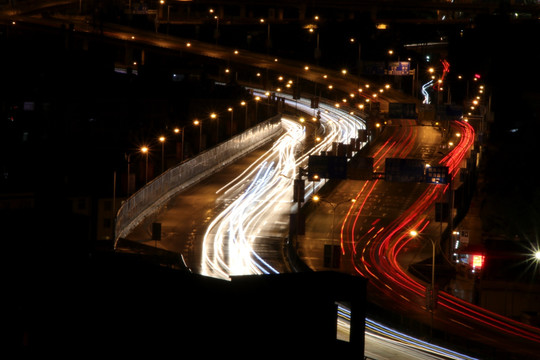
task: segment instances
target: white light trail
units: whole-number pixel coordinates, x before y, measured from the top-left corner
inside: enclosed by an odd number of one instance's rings
[[[431,356],[430,358],[437,359],[468,360],[476,360],[476,358],[468,356],[464,354],[415,338],[411,336],[395,330],[367,318],[366,319],[366,335],[367,335],[394,342],[401,346],[416,350]]]
[[[366,317],[365,322],[366,328],[365,335],[375,338],[380,342],[388,342],[396,345],[400,348],[406,348],[417,352],[418,358],[435,359],[470,360],[477,360],[475,358],[416,338],[388,327]],[[350,331],[349,323],[351,318],[351,311],[346,307],[342,305],[338,305],[338,331]],[[344,333],[342,336],[347,337]]]
[[[306,135],[306,126],[286,117],[281,118],[285,132],[274,144],[271,149],[266,152],[240,175],[228,184],[216,192],[221,194],[217,204],[223,204],[224,208],[210,223],[204,235],[201,269],[203,275],[227,279],[232,275],[277,273],[278,271],[267,262],[254,249],[255,242],[266,237],[284,237],[282,224],[288,224],[288,217],[295,205],[292,200],[293,184],[299,167],[306,166],[310,154],[318,154],[331,148],[333,142],[347,142],[352,138],[357,137],[357,130],[366,127],[359,118],[339,109],[326,105],[321,105],[321,131],[324,135],[321,141],[303,154],[299,154],[302,150]],[[312,113],[308,100],[292,100],[286,97],[286,103],[305,113]],[[307,197],[324,183],[306,184],[305,192]]]
[[[432,86],[433,86],[433,80],[431,80],[423,85],[422,84],[421,92],[424,97],[423,104],[429,104],[431,103],[429,94],[427,91],[428,88]]]

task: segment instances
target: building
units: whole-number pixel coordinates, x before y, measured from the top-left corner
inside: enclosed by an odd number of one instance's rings
[[[139,254],[102,252],[78,262],[79,266],[64,269],[61,260],[56,259],[58,273],[47,272],[48,283],[41,283],[23,288],[24,302],[18,305],[18,314],[24,314],[25,322],[18,322],[18,342],[23,350],[38,354],[52,353],[61,354],[91,353],[96,354],[140,354],[150,351],[155,358],[173,354],[195,354],[202,358],[211,355],[234,356],[238,358],[252,358],[259,355],[285,357],[319,355],[339,356],[352,354],[362,356],[364,351],[364,334],[366,279],[333,272],[318,272],[244,276],[234,276],[228,281],[196,275],[184,268],[180,270],[155,265]],[[346,319],[339,313],[345,305],[350,311],[350,319]],[[27,279],[27,284],[31,285],[34,279]]]

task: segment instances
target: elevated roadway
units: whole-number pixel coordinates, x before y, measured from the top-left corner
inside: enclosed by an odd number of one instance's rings
[[[367,181],[343,180],[339,185],[320,195],[334,204],[350,198],[357,200],[349,205],[336,208],[336,229],[332,232],[332,209],[321,202],[307,219],[305,240],[300,242],[300,255],[314,269],[325,269],[322,259],[323,245],[339,245],[342,260],[339,267],[340,271],[364,276],[370,279],[368,295],[370,301],[383,309],[401,314],[425,324],[434,331],[448,332],[460,338],[463,343],[487,344],[495,359],[518,355],[533,359],[540,346],[540,329],[501,316],[454,297],[442,287],[446,273],[452,265],[442,256],[438,254],[435,270],[435,283],[438,295],[431,301],[429,276],[424,279],[410,272],[411,265],[424,259],[431,260],[432,246],[437,254],[447,252],[439,241],[442,231],[448,224],[435,222],[435,202],[451,200],[452,184],[400,183],[390,182],[380,178]],[[444,164],[449,167],[455,185],[458,181],[457,173],[474,141],[474,131],[468,123],[459,121],[451,123],[454,146],[448,148],[439,130],[433,127],[404,122],[387,127],[376,143],[372,144],[369,155],[374,157],[376,171],[380,171],[386,157],[405,157],[422,159],[432,165]],[[415,237],[410,234],[413,230],[421,235]]]
[[[408,236],[409,230],[428,231],[431,222],[429,218],[430,206],[445,191],[444,187],[432,188],[439,185],[423,185],[402,184],[392,189],[385,189],[381,180],[371,180],[361,185],[357,183],[344,184],[325,196],[338,199],[353,196],[357,201],[341,217],[346,220],[355,219],[351,224],[340,220],[340,244],[343,256],[343,271],[364,275],[372,279],[373,301],[378,302],[384,307],[391,308],[425,319],[425,293],[426,284],[410,276],[399,263],[398,256],[405,247],[414,243]],[[536,356],[540,339],[539,330],[487,312],[453,298],[447,294],[441,293],[438,300],[438,309],[431,313],[447,329],[507,350],[517,347],[515,352],[527,356]],[[434,150],[438,139],[434,129],[404,122],[383,134],[381,146],[373,149],[377,167],[382,164],[382,159],[392,153],[397,157],[419,156],[433,159],[452,168],[454,174],[474,139],[474,132],[463,123],[454,125],[464,134],[450,157],[439,158]],[[228,175],[218,181],[211,183],[207,190],[200,190],[202,194],[191,193],[176,204],[180,212],[163,221],[170,233],[184,233],[183,244],[178,243],[165,236],[164,243],[179,249],[189,249],[187,259],[200,257],[192,241],[202,232],[192,225],[207,224],[212,219],[213,211],[207,204],[215,204],[218,199],[213,193],[243,170],[232,166]],[[362,80],[337,73],[326,72],[322,69],[306,70],[302,64],[266,58],[255,54],[235,53],[230,49],[201,45],[197,51],[202,55],[237,61],[266,68],[311,80],[320,79],[322,85],[335,84],[345,93],[354,92]],[[195,47],[185,40],[136,31],[115,30],[104,31],[106,36],[119,40],[137,42],[137,46],[161,47],[174,51],[194,51]],[[323,233],[329,228],[327,213],[325,220],[308,219],[308,229],[317,229]],[[395,98],[399,101],[411,99],[391,90],[378,98],[388,102]],[[303,245],[306,262],[317,268],[315,256],[309,256],[308,245]],[[185,212],[188,205],[195,205],[194,210],[187,210],[195,219],[195,223],[185,220]],[[147,229],[141,228],[132,234],[147,240]],[[306,237],[313,236],[313,245],[322,240],[317,235],[308,233]],[[31,18],[30,23],[36,22],[42,24],[49,20]],[[171,226],[170,220],[183,223],[180,227]],[[346,139],[351,135],[338,132]],[[312,254],[319,253],[314,245]],[[363,95],[372,96],[375,91]]]

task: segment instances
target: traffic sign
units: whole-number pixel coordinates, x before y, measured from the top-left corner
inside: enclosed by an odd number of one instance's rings
[[[385,163],[385,180],[393,182],[421,182],[424,180],[424,176],[425,162],[420,159],[386,158]]]
[[[347,176],[348,179],[359,180],[371,180],[373,177],[374,160],[373,157],[361,157],[357,156],[351,160],[348,165]]]
[[[427,183],[438,184],[446,184],[448,183],[450,178],[449,175],[449,170],[447,166],[432,166],[434,167],[430,167],[426,168],[426,181]]]
[[[332,156],[310,155],[308,161],[308,179],[312,181],[323,178],[330,179],[347,179],[347,158],[344,156]]]

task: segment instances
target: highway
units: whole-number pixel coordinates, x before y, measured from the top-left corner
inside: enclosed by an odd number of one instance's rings
[[[512,350],[524,356],[537,357],[540,341],[540,330],[483,310],[440,291],[436,311],[426,311],[426,284],[410,275],[401,255],[422,240],[409,236],[413,229],[426,239],[437,231],[433,219],[433,203],[450,192],[448,186],[413,183],[390,183],[380,179],[365,181],[343,181],[337,189],[324,195],[329,202],[355,198],[355,203],[335,209],[340,221],[338,239],[332,239],[329,208],[321,206],[307,218],[305,239],[301,243],[300,254],[312,269],[321,269],[322,245],[335,240],[341,247],[343,259],[340,271],[369,277],[369,300],[389,310],[395,310],[428,323],[431,315],[434,319],[434,326],[493,346]],[[299,145],[306,137],[305,127],[295,119],[284,117],[283,122],[286,131],[274,144],[258,150],[211,178],[181,194],[151,219],[142,224],[128,238],[132,240],[149,241],[149,225],[151,221],[162,221],[163,239],[159,246],[185,254],[188,264],[196,272],[215,277],[226,277],[231,274],[282,272],[287,270],[281,259],[280,240],[287,229],[286,215],[293,210],[291,183],[299,166],[305,163],[309,152]],[[474,141],[474,128],[460,120],[452,123],[453,131],[461,133],[453,147],[440,149],[441,137],[437,129],[406,120],[389,125],[370,151],[375,159],[376,171],[382,172],[385,157],[413,157],[448,166],[453,177]],[[176,51],[195,51],[206,56],[243,62],[296,76],[301,73],[303,78],[324,81],[323,86],[330,84],[345,91],[356,93],[360,79],[321,69],[305,69],[297,63],[270,60],[266,57],[232,50],[135,30],[105,29],[104,34],[108,37]],[[337,108],[328,105],[321,122],[325,140],[317,152],[337,139],[348,140],[353,132],[362,126],[361,119]],[[391,90],[377,97],[383,101],[408,99]],[[307,184],[306,196],[317,190],[317,184]],[[377,88],[359,95],[373,98]],[[307,106],[304,100],[295,102],[294,106]],[[38,19],[33,21],[43,23],[51,20]],[[76,31],[89,31],[81,27]]]
[[[300,252],[307,263],[314,269],[323,269],[321,257],[323,244],[335,243],[341,245],[342,260],[340,271],[361,275],[370,278],[368,296],[370,301],[385,309],[396,311],[441,330],[464,335],[469,339],[508,351],[531,357],[536,356],[540,342],[540,333],[538,329],[498,315],[468,303],[440,290],[435,310],[428,311],[426,295],[426,283],[416,278],[408,272],[412,253],[429,258],[432,251],[420,252],[421,247],[431,250],[431,240],[439,237],[440,225],[434,221],[434,202],[449,198],[450,186],[418,183],[394,183],[378,179],[367,181],[344,180],[336,190],[324,195],[329,201],[337,202],[350,198],[356,199],[348,207],[337,208],[336,215],[340,220],[339,238],[332,241],[327,229],[331,228],[329,210],[322,208],[308,217],[306,227],[309,231]],[[423,159],[431,165],[438,164],[448,166],[454,182],[458,182],[457,171],[474,140],[474,130],[467,122],[457,121],[451,124],[453,134],[460,134],[453,140],[454,146],[442,146],[441,134],[436,128],[404,122],[398,125],[388,126],[378,142],[371,150],[377,172],[383,170],[385,157],[407,157]],[[413,230],[421,234],[415,238],[410,234]]]
[[[198,225],[193,221],[195,238],[190,245],[199,248],[195,253],[200,254],[200,262],[193,256],[189,256],[196,271],[209,276],[226,278],[230,275],[261,273],[275,273],[287,271],[283,266],[280,246],[288,229],[288,214],[295,206],[292,202],[292,179],[299,164],[303,164],[311,150],[296,159],[294,154],[307,133],[299,122],[284,119],[284,127],[289,130],[266,149],[260,149],[238,164],[228,168],[177,197],[153,221],[163,221],[164,243],[184,246],[177,227],[181,225],[179,211],[192,212],[187,204],[201,204],[205,193],[206,206],[211,207],[213,202],[215,208],[206,210],[207,219]],[[376,359],[470,359],[474,358],[414,338],[368,319],[366,330],[366,355]],[[346,112],[327,106],[321,120],[324,128],[330,128],[345,123],[345,130],[335,127],[330,138],[350,135],[347,128],[362,125],[344,121],[331,121],[337,115],[341,119],[347,116]],[[149,242],[150,226],[148,221],[131,234],[129,239]],[[287,166],[284,160],[281,165],[270,166],[268,160],[272,158],[290,158],[291,163]],[[323,183],[308,183],[305,190],[308,198]],[[281,200],[262,201],[260,196],[270,196],[273,200],[276,193],[283,192]],[[230,238],[232,234],[241,238],[234,240],[240,244],[225,244],[224,238]],[[262,211],[265,215],[259,221],[258,216],[244,215],[250,211]],[[347,325],[341,323],[341,333],[347,333]],[[303,100],[297,105],[302,108],[307,101]],[[347,309],[342,309],[346,323]],[[235,249],[235,254],[231,255],[229,248]],[[329,146],[323,142],[319,145],[323,147]],[[243,163],[248,166],[242,171]],[[222,187],[217,184],[227,182]],[[278,177],[269,176],[270,172]],[[202,236],[202,251],[200,248]]]
[[[227,279],[231,275],[274,273],[285,272],[282,255],[283,240],[288,234],[289,214],[296,210],[293,200],[293,181],[297,177],[299,167],[306,166],[309,155],[330,149],[333,142],[348,141],[363,125],[359,118],[327,105],[323,105],[320,123],[315,123],[306,117],[305,124],[284,115],[282,122],[285,132],[271,145],[259,150],[214,176],[178,195],[161,211],[138,226],[127,238],[131,240],[152,243],[150,239],[152,221],[162,223],[162,239],[160,246],[172,251],[183,253],[189,265],[195,272],[214,277]],[[291,106],[306,113],[312,112],[307,99],[296,101],[287,99]],[[305,185],[306,198],[325,182],[319,183]],[[316,143],[313,139],[316,133],[322,139]],[[189,225],[179,219],[190,218]]]
[[[423,359],[427,360],[440,359],[471,360],[476,358],[433,344],[426,341],[415,338],[385,326],[368,318],[366,321],[365,346],[365,355],[373,359],[381,360],[388,359]]]

